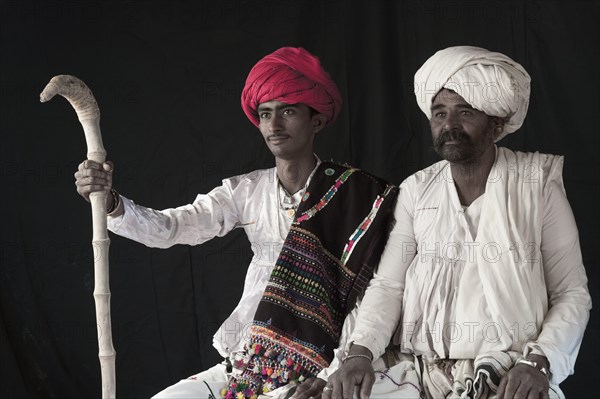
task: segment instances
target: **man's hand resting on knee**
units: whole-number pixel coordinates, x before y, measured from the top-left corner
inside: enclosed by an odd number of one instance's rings
[[[359,386],[359,399],[368,399],[375,380],[374,370],[372,366],[372,354],[367,348],[357,345],[353,345],[350,350],[341,367],[330,377],[326,386],[323,390],[322,399],[349,399],[353,397],[356,386]]]

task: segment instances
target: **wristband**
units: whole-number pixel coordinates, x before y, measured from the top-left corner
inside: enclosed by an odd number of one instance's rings
[[[528,360],[524,358],[520,358],[515,362],[515,366],[517,364],[522,364],[535,368],[547,377],[549,378],[549,374],[547,368],[542,366],[538,368],[538,363],[534,361]]]
[[[119,193],[115,190],[111,188],[110,190],[110,194],[111,194],[113,198],[113,202],[111,207],[105,212],[107,212],[107,216],[110,216],[116,211],[120,204],[120,197]]]
[[[373,361],[372,356],[371,356],[364,354],[353,354],[345,357],[342,361],[342,363],[344,363],[348,360],[353,358],[357,358],[359,357],[368,359],[371,363]]]

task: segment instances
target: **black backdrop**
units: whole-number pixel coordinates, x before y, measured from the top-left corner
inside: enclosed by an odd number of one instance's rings
[[[272,160],[255,128],[246,119],[239,105],[239,94],[248,71],[259,58],[283,45],[302,46],[318,55],[341,89],[345,103],[339,121],[320,136],[317,145],[321,158],[346,161],[398,183],[409,174],[435,161],[426,119],[415,104],[412,80],[414,72],[436,50],[453,45],[476,45],[506,53],[522,63],[533,77],[530,111],[523,127],[501,143],[512,148],[565,154],[565,186],[577,220],[592,298],[598,303],[598,273],[599,134],[599,3],[595,1],[486,1],[401,1],[352,3],[344,1],[108,1],[88,3],[73,0],[27,1],[0,1],[0,102],[2,217],[0,256],[0,398],[93,398],[101,395],[95,323],[89,206],[76,194],[72,175],[87,150],[75,113],[63,98],[41,105],[37,96],[52,75],[68,73],[78,76],[90,86],[101,106],[104,141],[110,158],[116,165],[115,186],[127,196],[144,205],[160,208],[184,204],[229,176],[272,165]],[[120,398],[145,398],[183,377],[213,365],[219,358],[211,346],[212,335],[240,297],[244,273],[251,255],[247,241],[239,231],[199,247],[178,246],[168,250],[151,249],[112,235],[110,262],[114,341],[117,353],[117,391]],[[568,397],[593,397],[597,367],[599,319],[593,310],[574,375],[562,385]]]

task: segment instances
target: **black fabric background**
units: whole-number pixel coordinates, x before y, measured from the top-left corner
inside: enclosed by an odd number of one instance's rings
[[[101,107],[103,136],[110,159],[116,163],[115,185],[123,194],[144,205],[161,209],[186,203],[220,183],[220,179],[274,163],[255,128],[248,121],[239,106],[239,95],[248,71],[259,58],[283,45],[301,46],[318,55],[339,86],[346,104],[337,123],[323,132],[317,144],[320,157],[350,163],[396,183],[435,161],[427,120],[415,104],[412,80],[414,72],[433,52],[451,45],[475,45],[506,53],[524,65],[533,78],[530,110],[523,127],[501,144],[514,149],[565,154],[564,183],[577,221],[592,299],[599,304],[598,240],[599,202],[599,1],[427,1],[372,1],[360,3],[341,1],[105,1],[101,2],[2,0],[0,4],[0,169],[2,222],[0,249],[0,398],[99,398],[101,393],[94,306],[90,206],[76,194],[72,176],[86,152],[84,137],[74,111],[63,98],[41,105],[37,96],[52,76],[65,73],[78,76],[91,87]],[[244,272],[252,253],[241,230],[197,247],[178,246],[168,250],[151,249],[112,234],[110,260],[113,328],[119,398],[143,398],[220,360],[211,346],[212,335],[241,296]],[[597,361],[600,357],[598,314],[593,310],[575,372],[562,386],[569,398],[595,397]]]

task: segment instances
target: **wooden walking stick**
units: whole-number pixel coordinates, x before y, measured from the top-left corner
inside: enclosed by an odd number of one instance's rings
[[[92,243],[94,254],[95,283],[94,296],[95,301],[102,383],[102,399],[115,399],[116,391],[115,364],[115,352],[112,341],[110,310],[109,266],[108,258],[110,241],[107,232],[106,201],[107,191],[92,192],[89,197],[91,202],[93,231]],[[100,116],[100,111],[96,101],[90,89],[78,78],[68,75],[60,75],[52,78],[46,86],[40,96],[40,102],[48,101],[58,94],[66,98],[74,108],[83,127],[87,145],[87,158],[101,164],[105,161],[106,152],[103,146],[99,124]]]

